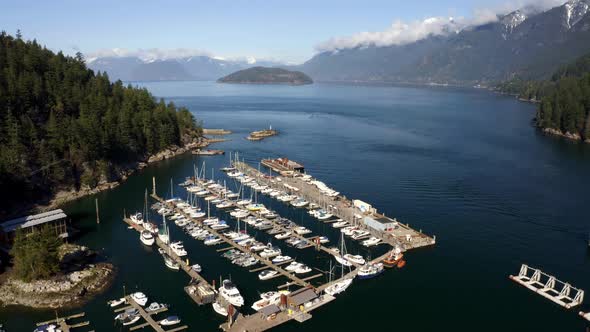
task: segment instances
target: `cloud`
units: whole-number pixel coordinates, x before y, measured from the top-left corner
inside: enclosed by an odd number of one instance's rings
[[[332,38],[315,46],[317,52],[335,51],[352,48],[374,46],[378,47],[408,44],[432,36],[444,36],[456,33],[470,26],[476,26],[497,21],[499,17],[519,9],[526,15],[532,13],[543,11],[553,7],[561,5],[567,1],[562,0],[524,0],[507,2],[495,8],[485,9],[476,9],[470,18],[458,17],[459,18],[445,17],[430,17],[423,20],[417,20],[409,22],[405,22],[401,20],[396,20],[389,27],[382,31],[368,32],[360,32],[349,36]]]
[[[179,59],[194,56],[205,56],[214,57],[211,53],[207,51],[198,49],[178,48],[174,49],[165,49],[155,48],[131,50],[123,48],[115,48],[111,49],[103,49],[88,53],[86,56],[89,62],[97,58],[110,57],[137,57],[146,62],[149,62],[157,60]]]

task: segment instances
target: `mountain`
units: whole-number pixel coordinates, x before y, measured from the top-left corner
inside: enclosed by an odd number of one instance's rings
[[[88,67],[96,71],[107,72],[111,80],[134,81],[164,81],[187,80],[213,80],[239,70],[251,67],[255,65],[272,66],[280,65],[279,63],[267,61],[257,62],[254,60],[226,60],[214,58],[207,56],[195,56],[170,59],[143,60],[138,57],[121,57],[111,56],[109,57],[103,57],[93,58],[87,61]]]
[[[559,67],[590,51],[590,0],[571,0],[565,4],[545,11],[536,11],[529,8],[516,11],[500,17],[494,22],[481,25],[468,27],[441,35],[428,37],[410,44],[386,46],[367,46],[323,52],[296,68],[307,73],[316,80],[325,81],[376,81],[422,83],[444,83],[465,85],[484,84],[520,77],[527,79],[547,77]]]
[[[258,66],[238,71],[219,79],[218,82],[221,83],[255,84],[282,84],[297,85],[312,84],[313,80],[305,74],[299,71],[291,71],[280,68],[276,68],[262,67]]]

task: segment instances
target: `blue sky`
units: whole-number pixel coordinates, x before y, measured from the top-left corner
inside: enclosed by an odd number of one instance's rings
[[[514,1],[502,0],[388,0],[304,0],[290,1],[268,0],[164,1],[105,0],[95,1],[52,1],[4,0],[0,12],[0,29],[13,33],[20,28],[25,38],[34,38],[54,50],[61,50],[70,54],[78,50],[86,54],[93,54],[100,50],[119,48],[128,50],[145,49],[176,49],[180,48],[205,51],[209,54],[226,57],[251,56],[258,58],[270,58],[300,63],[312,56],[316,51],[315,47],[333,38],[352,35],[364,31],[382,31],[398,20],[409,22],[432,17],[474,17],[484,9],[499,11],[520,5]]]

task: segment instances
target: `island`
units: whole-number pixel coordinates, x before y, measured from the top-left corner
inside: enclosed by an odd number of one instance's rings
[[[220,83],[249,84],[276,84],[299,85],[312,84],[313,80],[308,76],[302,72],[298,71],[291,71],[281,68],[259,67],[250,68],[238,71],[221,78],[217,81]]]

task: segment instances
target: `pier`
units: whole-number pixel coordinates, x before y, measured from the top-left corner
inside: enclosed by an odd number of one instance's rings
[[[532,268],[525,264],[522,264],[518,275],[516,276],[510,275],[509,278],[517,283],[567,309],[569,309],[581,304],[583,301],[584,295],[584,291],[573,287],[568,283],[563,282],[550,275],[543,272],[539,269]]]
[[[74,323],[70,321],[73,320],[84,317],[86,313],[82,312],[82,313],[75,314],[64,317],[57,317],[54,319],[42,322],[37,323],[36,326],[41,326],[51,324],[57,325],[59,329],[63,332],[69,332],[79,328],[89,326],[91,322],[86,321]],[[94,332],[93,330],[89,332]]]
[[[128,306],[114,310],[115,313],[124,311],[130,309],[134,309],[138,311],[140,315],[145,321],[145,322],[138,325],[134,325],[129,327],[129,331],[133,331],[145,328],[149,326],[156,332],[175,332],[185,330],[189,327],[186,325],[175,327],[169,330],[165,330],[160,324],[161,321],[157,321],[152,317],[160,313],[168,310],[168,308],[164,308],[150,312],[148,312],[141,306],[135,302],[131,296],[126,296],[125,299]]]

